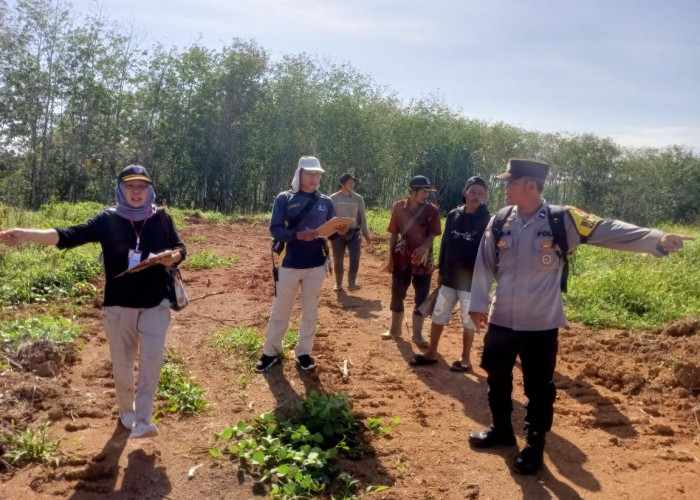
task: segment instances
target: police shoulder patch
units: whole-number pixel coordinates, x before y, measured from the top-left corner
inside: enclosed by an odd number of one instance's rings
[[[566,209],[570,214],[578,232],[581,236],[588,237],[592,233],[595,228],[603,219],[592,214],[590,214],[574,206],[567,206]]]

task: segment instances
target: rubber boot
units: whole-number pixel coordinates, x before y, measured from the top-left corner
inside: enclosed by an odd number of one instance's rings
[[[344,271],[342,270],[335,269],[335,274],[336,284],[333,289],[335,291],[342,291],[342,287]]]
[[[394,338],[397,338],[401,336],[402,326],[404,316],[404,312],[396,312],[392,311],[392,315],[391,326],[389,330],[381,334],[382,339],[387,340]]]
[[[424,316],[413,314],[412,319],[412,328],[413,334],[412,339],[414,343],[420,347],[429,347],[429,342],[423,337],[422,332],[424,321]]]
[[[546,432],[530,430],[528,433],[527,444],[515,459],[514,466],[517,472],[526,475],[531,475],[536,473],[542,464]]]

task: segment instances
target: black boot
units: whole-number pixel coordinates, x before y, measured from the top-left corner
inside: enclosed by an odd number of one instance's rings
[[[495,446],[512,446],[516,444],[516,440],[512,425],[508,424],[504,424],[499,426],[493,425],[482,431],[474,432],[469,435],[469,442],[473,447],[480,448],[489,448]]]
[[[542,464],[545,441],[545,432],[541,431],[535,431],[529,430],[526,445],[516,458],[514,464],[516,471],[522,474],[529,475],[535,474]]]

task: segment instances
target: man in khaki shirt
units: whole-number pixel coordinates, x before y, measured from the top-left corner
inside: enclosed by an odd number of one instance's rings
[[[336,216],[351,218],[354,222],[350,225],[347,233],[343,235],[334,235],[329,238],[332,246],[334,259],[334,270],[336,281],[334,291],[343,292],[344,262],[346,247],[349,255],[348,288],[352,292],[361,288],[357,281],[361,251],[362,235],[368,245],[371,240],[366,217],[364,200],[362,196],[354,192],[355,180],[350,173],[345,173],[340,176],[339,183],[340,191],[329,195],[334,205]]]

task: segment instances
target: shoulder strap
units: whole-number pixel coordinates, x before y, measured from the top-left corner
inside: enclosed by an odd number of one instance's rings
[[[569,269],[568,256],[568,242],[564,219],[567,209],[563,206],[552,205],[548,207],[548,219],[550,227],[552,231],[553,241],[559,249],[559,255],[564,261],[564,266],[561,278],[560,287],[562,292],[567,292],[567,286]],[[513,207],[509,206],[501,209],[497,214],[491,227],[491,232],[493,236],[495,245],[496,259],[498,259],[500,247],[499,242],[504,233],[503,228],[512,211]]]
[[[418,207],[418,208],[411,218],[404,225],[400,230],[400,234],[405,237],[405,236],[415,222],[422,213],[429,202],[426,202]]]
[[[493,235],[495,247],[496,254],[496,258],[498,259],[500,247],[499,244],[500,240],[503,235],[503,229],[505,222],[509,217],[513,209],[512,205],[500,209],[495,218],[493,223],[491,227],[491,234]]]
[[[304,207],[292,220],[288,221],[287,225],[287,229],[291,229],[295,228],[297,224],[299,224],[309,212],[313,206],[317,203],[320,198],[320,194],[316,191],[311,199],[307,203]]]
[[[553,205],[548,205],[548,217],[554,243],[559,249],[559,255],[564,261],[564,266],[561,277],[560,288],[563,293],[567,293],[567,286],[569,270],[568,253],[569,248],[564,219],[567,209],[565,206]]]

